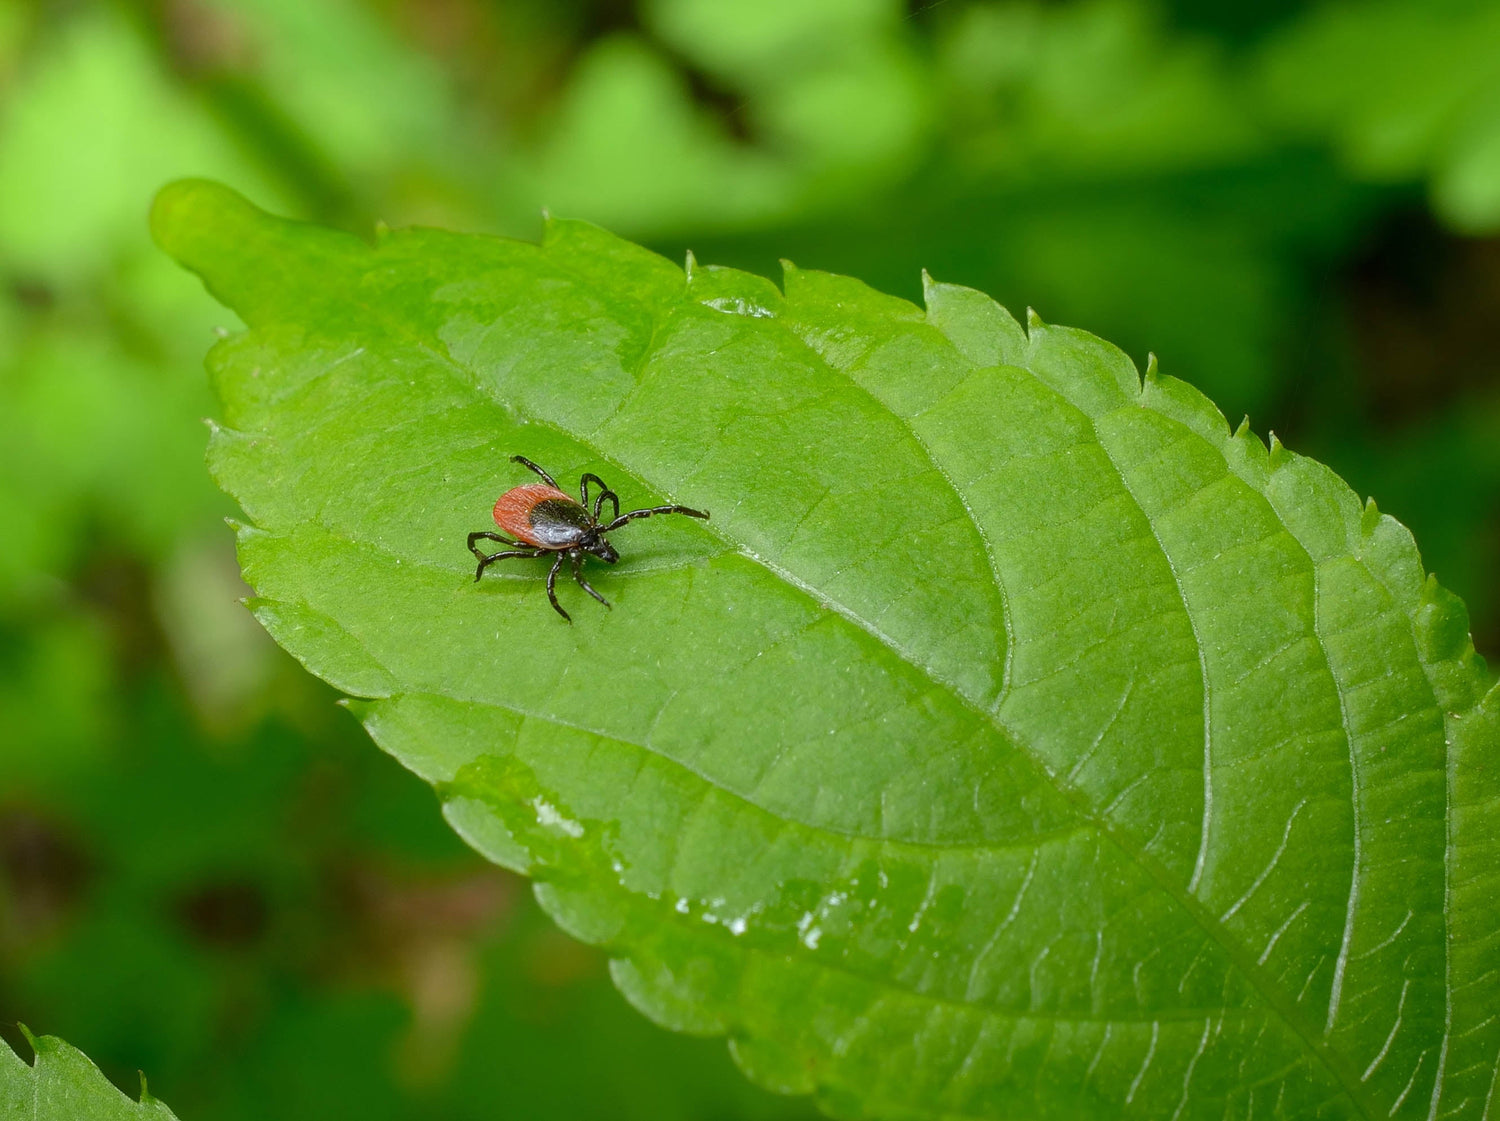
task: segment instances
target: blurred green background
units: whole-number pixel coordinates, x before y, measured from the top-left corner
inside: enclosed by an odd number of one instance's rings
[[[204,350],[236,321],[149,245],[144,214],[156,187],[186,173],[222,178],[269,208],[369,234],[377,220],[536,236],[540,209],[591,219],[667,253],[776,275],[778,257],[850,274],[916,299],[921,269],[1104,335],[1208,391],[1228,414],[1326,461],[1415,530],[1428,566],[1470,603],[1480,652],[1500,652],[1500,87],[1500,3],[1410,0],[1354,4],[1259,0],[1012,2],[849,0],[76,0],[0,6],[0,1022],[16,1047],[15,1021],[68,1038],[127,1086],[139,1067],[186,1121],[250,1118],[807,1118],[809,1106],[756,1091],[735,1073],[723,1043],[667,1035],[630,1010],[610,986],[603,958],[552,930],[520,881],[481,863],[449,833],[429,790],[375,750],[330,694],[275,649],[247,616],[224,517],[234,512],[203,472]]]

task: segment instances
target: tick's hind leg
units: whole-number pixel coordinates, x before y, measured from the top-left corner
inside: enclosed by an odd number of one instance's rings
[[[476,571],[475,582],[478,582],[487,566],[495,561],[512,558],[535,558],[546,554],[546,550],[522,549],[524,550],[509,550],[481,556]]]
[[[492,554],[485,554],[475,543],[481,539],[492,540],[505,545],[513,546],[519,544],[499,534],[488,531],[479,531],[468,535],[468,547],[478,559],[475,578],[476,582],[481,578],[484,570],[490,564],[499,560],[516,557],[534,557],[542,555],[543,551],[532,548],[503,550]]]
[[[521,464],[542,478],[547,484],[551,485],[554,489],[558,489],[555,481],[549,474],[536,464],[525,457],[520,455],[512,455],[511,461]]]
[[[559,551],[546,579],[546,589],[551,605],[567,622],[571,623],[571,616],[559,603],[556,597],[555,590],[556,578],[566,556],[567,555]]]
[[[490,540],[508,547],[515,547],[520,543],[492,531],[476,531],[467,536],[467,547],[476,557],[483,558],[485,554],[475,545],[478,540]]]
[[[571,555],[573,577],[580,587],[596,600],[607,608],[611,608],[613,606],[585,580],[582,573],[583,553],[574,550]]]

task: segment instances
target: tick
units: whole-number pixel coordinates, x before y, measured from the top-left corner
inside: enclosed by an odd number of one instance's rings
[[[611,606],[582,576],[582,562],[587,553],[615,565],[620,556],[605,536],[632,521],[661,514],[680,514],[707,520],[710,515],[675,503],[621,513],[618,496],[596,474],[582,474],[578,502],[559,488],[550,474],[520,454],[510,458],[529,469],[545,481],[513,487],[498,498],[491,513],[495,522],[509,537],[487,530],[468,534],[468,548],[478,559],[475,581],[480,580],[487,565],[508,558],[556,557],[545,581],[549,602],[562,618],[571,623],[570,614],[559,604],[555,592],[556,579],[564,561],[570,562],[574,579],[582,589],[607,608]],[[487,555],[476,543],[483,539],[509,547]],[[605,523],[599,518],[605,501],[612,503],[613,519]],[[592,482],[600,488],[590,509],[589,487]]]

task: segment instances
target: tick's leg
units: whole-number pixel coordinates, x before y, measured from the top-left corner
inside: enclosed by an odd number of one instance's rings
[[[585,508],[589,508],[589,497],[588,488],[590,481],[598,484],[601,490],[593,505],[593,517],[597,522],[603,503],[606,499],[613,502],[614,516],[618,517],[620,509],[618,496],[611,491],[600,477],[591,473],[586,473],[581,480],[581,503]]]
[[[585,580],[582,574],[583,553],[576,551],[571,552],[572,570],[575,581],[591,596],[607,608],[613,606]]]
[[[593,510],[593,518],[598,522],[603,503],[608,500],[612,503],[613,511],[613,517],[618,517],[620,513],[620,505],[618,497],[613,491],[606,489],[597,496]]]
[[[533,558],[545,555],[548,550],[532,549],[523,549],[519,550],[509,550],[487,555],[479,554],[479,563],[476,571],[475,582],[480,579],[485,568],[490,564],[499,560],[518,557]]]
[[[678,505],[665,505],[656,507],[634,510],[618,516],[609,524],[601,527],[601,532],[608,533],[634,520],[664,514],[681,514],[700,519],[707,520],[710,514]]]
[[[467,547],[476,557],[483,558],[484,553],[476,547],[476,542],[481,539],[493,541],[506,546],[515,546],[519,543],[492,531],[477,531],[468,535],[467,542]]]
[[[596,483],[603,490],[608,490],[607,486],[600,477],[592,473],[585,473],[581,476],[580,485],[580,504],[587,508],[589,504],[589,486],[590,482]]]
[[[491,540],[506,546],[515,546],[519,543],[494,532],[490,531],[477,531],[468,535],[467,546],[480,562],[476,574],[477,581],[486,564],[497,557],[488,557],[475,543],[480,540]]]
[[[523,456],[517,455],[512,455],[511,461],[521,464],[538,475],[546,482],[557,490],[557,485],[554,479],[538,465]]]
[[[571,623],[571,618],[567,611],[559,604],[555,594],[555,582],[566,555],[559,551],[546,579],[546,590],[552,606],[567,622]]]

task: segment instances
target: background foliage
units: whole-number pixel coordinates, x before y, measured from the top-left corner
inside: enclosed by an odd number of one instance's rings
[[[554,931],[513,881],[453,841],[432,803],[243,613],[222,500],[202,470],[203,348],[230,318],[148,244],[144,213],[154,188],[176,175],[211,174],[269,207],[367,232],[377,219],[537,236],[539,207],[598,221],[664,252],[772,273],[780,255],[915,299],[920,268],[1162,357],[1164,366],[1336,470],[1414,529],[1427,565],[1469,602],[1481,653],[1500,652],[1500,605],[1491,576],[1500,557],[1500,67],[1495,3],[971,3],[456,0],[192,0],[31,4],[0,0],[0,706],[0,1017],[65,1037],[130,1089],[138,1067],[182,1118],[366,1116],[788,1117],[810,1107],[757,1092],[733,1072],[721,1044],[663,1034],[623,1005],[596,956]]]

